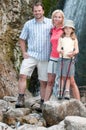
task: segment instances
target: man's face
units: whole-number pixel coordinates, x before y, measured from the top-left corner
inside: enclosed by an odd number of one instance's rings
[[[37,19],[41,19],[43,17],[44,13],[44,12],[43,8],[39,5],[40,6],[34,6],[33,11],[34,17]]]

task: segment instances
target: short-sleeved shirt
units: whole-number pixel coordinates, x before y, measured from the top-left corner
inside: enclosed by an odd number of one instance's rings
[[[51,49],[50,45],[51,47],[50,42],[50,31],[52,26],[51,19],[44,17],[43,21],[41,22],[37,22],[35,18],[34,18],[30,20],[25,23],[21,33],[20,35],[20,39],[26,40],[28,45],[28,49],[27,51],[29,55],[37,59],[37,60],[44,61],[48,61],[50,56],[50,47]]]
[[[58,41],[63,32],[62,27],[58,28],[54,27],[53,29],[52,27],[51,34],[51,39],[50,40],[51,44],[52,48],[51,46],[52,50],[50,56],[50,58],[59,58],[59,53],[57,51]]]
[[[68,57],[68,53],[72,52],[74,50],[75,44],[75,40],[71,40],[73,39],[70,37],[63,37],[65,38],[60,38],[59,41],[60,48],[63,48],[64,51],[63,58],[69,58],[70,60],[70,57]],[[61,56],[60,55],[60,57],[61,57]]]

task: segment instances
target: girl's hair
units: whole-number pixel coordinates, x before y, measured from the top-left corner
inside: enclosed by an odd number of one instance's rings
[[[44,4],[43,6],[42,2],[35,2],[32,7],[32,11],[34,8],[34,6],[41,6],[44,11]]]
[[[72,40],[75,40],[77,38],[75,32],[76,31],[72,28],[73,31],[71,32],[70,36]],[[66,35],[64,31],[64,28],[63,30],[63,34],[61,36],[63,39]]]
[[[51,19],[52,17],[52,22],[54,25],[53,20],[53,19],[56,13],[60,13],[61,14],[63,18],[63,23],[64,21],[64,14],[62,10],[56,9],[58,10],[55,10],[52,14]]]

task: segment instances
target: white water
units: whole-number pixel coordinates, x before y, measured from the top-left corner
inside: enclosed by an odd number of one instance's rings
[[[83,22],[86,22],[85,18],[86,20],[86,0],[66,0],[63,11],[64,11],[65,16],[66,18],[74,20],[75,25],[77,32],[77,33],[79,36],[81,32],[83,27]]]

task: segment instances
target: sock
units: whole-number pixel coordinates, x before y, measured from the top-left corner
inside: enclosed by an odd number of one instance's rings
[[[69,92],[69,89],[64,90],[67,92]]]
[[[19,94],[19,96],[24,96],[24,94]]]
[[[44,99],[41,99],[42,104],[44,101]]]

